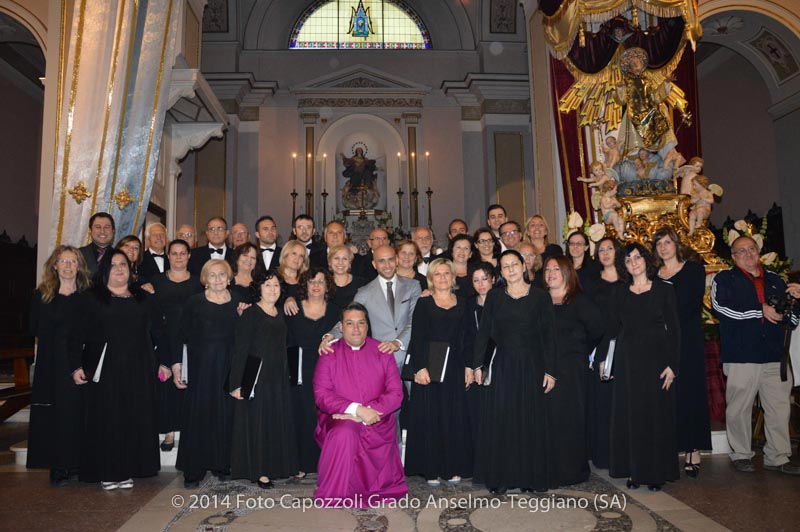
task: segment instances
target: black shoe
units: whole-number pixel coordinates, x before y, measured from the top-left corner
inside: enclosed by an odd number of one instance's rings
[[[764,469],[766,470],[777,471],[785,474],[792,475],[800,475],[800,467],[797,466],[788,462],[778,466],[768,465],[764,464]]]
[[[262,489],[266,490],[273,489],[274,487],[274,483],[270,480],[266,482],[262,482],[260,479],[256,481],[258,486]]]
[[[69,474],[68,470],[64,469],[50,469],[50,484],[54,487],[61,487],[66,486],[69,482]]]
[[[170,443],[164,442],[163,441],[160,445],[160,450],[163,452],[169,452],[173,450],[174,446],[174,441]]]
[[[755,472],[755,467],[750,459],[742,459],[738,460],[733,460],[732,465],[737,471],[744,472]]]
[[[686,460],[684,467],[684,471],[687,476],[692,478],[696,478],[699,474],[700,468],[699,464],[690,463],[693,457],[693,452],[687,452]]]
[[[626,482],[626,484],[627,488],[632,489],[638,489],[640,486],[640,484],[633,481],[631,480],[633,479],[628,479]]]
[[[650,484],[649,486],[648,484],[648,489],[653,492],[656,492],[661,491],[662,487],[662,484]]]

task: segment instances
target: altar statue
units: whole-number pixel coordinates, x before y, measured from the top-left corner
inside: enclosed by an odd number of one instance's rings
[[[600,201],[600,208],[603,222],[607,224],[613,225],[617,233],[617,238],[622,239],[624,232],[624,223],[616,209],[622,206],[617,198],[618,186],[615,180],[608,180],[600,187],[603,195]]]
[[[676,167],[686,161],[677,150],[677,140],[669,116],[670,111],[666,103],[673,89],[670,82],[647,69],[649,59],[645,50],[637,47],[626,49],[620,56],[619,67],[623,75],[621,84],[617,85],[613,95],[618,104],[622,105],[625,110],[620,126],[617,142],[622,146],[623,156],[627,156],[641,148],[659,155],[662,160],[664,170]]]
[[[605,141],[605,145],[600,148],[603,153],[605,158],[604,162],[606,167],[613,168],[619,163],[621,157],[620,150],[616,137],[612,136],[608,136]]]
[[[377,172],[376,161],[365,156],[364,149],[360,146],[355,149],[353,156],[348,158],[341,152],[342,161],[345,168],[342,174],[347,180],[342,190],[342,201],[344,206],[349,209],[371,209],[377,205],[380,195],[377,184]]]
[[[605,183],[610,180],[617,181],[619,177],[616,171],[611,168],[606,166],[602,161],[595,161],[590,166],[590,178],[578,177],[577,181],[589,183],[589,188],[599,188]]]

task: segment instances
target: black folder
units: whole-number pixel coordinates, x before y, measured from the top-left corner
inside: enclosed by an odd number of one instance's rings
[[[435,341],[430,343],[428,357],[428,370],[430,377],[432,383],[440,383],[444,381],[446,371],[450,352],[450,347],[447,342]]]
[[[290,379],[290,385],[295,386],[303,385],[302,376],[302,348],[298,346],[287,347],[287,360]]]

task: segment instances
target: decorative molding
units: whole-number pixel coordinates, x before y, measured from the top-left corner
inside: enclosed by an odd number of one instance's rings
[[[772,119],[776,121],[785,116],[799,109],[800,109],[800,92],[796,92],[795,94],[769,107],[767,110]]]
[[[461,109],[461,119],[464,121],[471,121],[480,120],[483,114],[480,106],[462,106]]]
[[[266,100],[273,97],[278,88],[278,83],[269,81],[256,81],[252,72],[232,72],[228,73],[205,73],[204,75],[217,97],[222,100],[234,100],[241,106],[262,106]]]
[[[334,97],[330,98],[303,98],[299,100],[298,105],[301,108],[336,107],[346,107],[359,108],[368,107],[391,108],[402,108],[406,107],[423,108],[422,100],[413,98],[341,98]]]
[[[480,106],[485,100],[516,100],[521,101],[530,99],[530,87],[528,75],[522,74],[488,74],[470,73],[462,81],[446,81],[442,83],[441,88],[445,95],[452,98],[463,107]]]
[[[778,84],[782,84],[796,75],[800,72],[800,66],[788,47],[780,37],[763,26],[756,37],[746,43],[756,50],[761,58],[767,62],[770,66]]]
[[[389,88],[389,85],[379,82],[372,78],[361,76],[340,83],[332,86],[339,88]]]
[[[481,110],[482,114],[521,114],[530,115],[531,111],[529,100],[512,100],[508,99],[498,100],[487,100],[482,101]]]
[[[209,122],[205,123],[170,123],[165,129],[164,133],[168,141],[167,151],[169,160],[169,179],[176,179],[181,173],[179,162],[187,155],[190,150],[199,148],[206,144],[211,138],[222,138],[224,129],[227,124],[220,122]]]
[[[403,113],[402,118],[407,125],[415,125],[419,123],[421,116],[419,113]]]
[[[227,114],[205,78],[198,69],[187,69],[173,68],[167,110],[171,109],[177,105],[180,100],[185,99],[192,106],[197,109],[201,109],[205,112],[203,116],[207,117],[209,122],[224,122],[227,126]]]

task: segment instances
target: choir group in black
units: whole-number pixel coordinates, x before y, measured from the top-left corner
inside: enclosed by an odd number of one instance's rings
[[[591,257],[587,235],[576,231],[566,240],[567,253],[548,241],[547,222],[539,215],[526,221],[524,240],[508,250],[498,235],[506,222],[503,207],[492,205],[486,225],[468,236],[465,229],[448,232],[449,246],[420,275],[421,249],[412,239],[396,242],[397,274],[417,279],[423,290],[413,314],[409,362],[415,371],[403,402],[401,423],[407,431],[406,474],[423,476],[431,486],[470,478],[499,494],[511,489],[539,491],[587,481],[591,463],[627,480],[630,489],[644,483],[654,490],[680,476],[679,452],[685,452],[684,471],[694,478],[699,473],[699,450],[710,448],[700,311],[704,289],[704,268],[690,259],[675,232],[666,227],[655,234],[652,249],[603,237]],[[57,246],[43,267],[42,281],[32,299],[31,332],[38,340],[30,426],[28,467],[49,468],[53,485],[64,485],[74,474],[84,481],[101,481],[103,489],[132,488],[134,478],[158,474],[161,451],[172,450],[174,431],[180,431],[177,461],[187,487],[197,487],[209,470],[221,479],[243,478],[270,489],[273,478],[301,477],[316,473],[320,450],[314,439],[317,416],[312,384],[320,339],[339,322],[341,310],[376,273],[368,256],[355,255],[337,221],[326,229],[325,243],[313,241],[313,219],[300,216],[292,239],[271,249],[245,241],[232,249],[226,246],[227,222],[218,217],[208,221],[209,246],[193,247],[191,228],[181,228],[164,250],[167,259],[145,273],[141,267],[141,242],[133,235],[106,249],[113,237],[113,218],[102,213],[91,219],[112,227],[87,247]],[[450,347],[443,375],[432,375],[429,358],[433,343]],[[260,368],[255,387],[242,385],[254,360]],[[262,223],[276,235],[274,219],[262,216],[255,229],[261,235]],[[388,244],[383,234],[375,233],[378,246]],[[610,378],[604,378],[605,364],[611,364]]]

